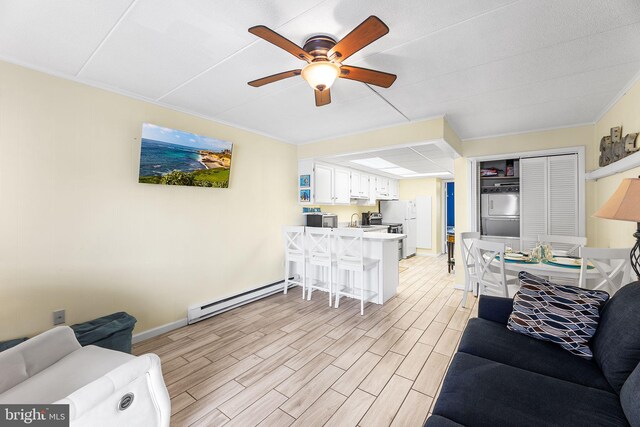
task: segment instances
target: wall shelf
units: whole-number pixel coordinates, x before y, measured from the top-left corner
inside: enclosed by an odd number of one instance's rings
[[[595,180],[603,178],[632,169],[636,167],[640,167],[640,151],[639,151],[624,158],[616,162],[587,173],[584,177],[588,180]]]

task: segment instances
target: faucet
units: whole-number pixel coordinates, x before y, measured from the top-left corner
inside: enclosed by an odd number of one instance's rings
[[[358,227],[358,221],[359,213],[356,212],[351,215],[350,223],[350,227]],[[353,218],[355,214],[356,217],[355,222]]]

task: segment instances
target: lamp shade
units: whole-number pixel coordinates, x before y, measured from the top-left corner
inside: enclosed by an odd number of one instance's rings
[[[312,62],[306,65],[302,70],[301,75],[309,84],[313,89],[322,90],[330,88],[340,72],[340,68],[334,63],[326,61],[321,61],[319,62]]]
[[[640,178],[629,178],[624,179],[616,191],[609,199],[594,215],[595,217],[636,222],[640,222]]]

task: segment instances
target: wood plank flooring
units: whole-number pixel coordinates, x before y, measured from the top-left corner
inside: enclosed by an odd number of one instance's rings
[[[463,293],[453,288],[453,274],[447,274],[446,256],[434,257],[416,257],[401,261],[400,285],[397,296],[382,305],[366,304],[364,316],[359,316],[359,303],[345,298],[338,309],[329,308],[327,294],[315,292],[312,301],[301,300],[301,288],[291,289],[287,295],[277,294],[193,325],[176,330],[135,345],[134,354],[152,352],[160,355],[164,377],[172,402],[172,426],[421,426],[432,409],[445,373],[468,319],[477,314],[474,297],[469,298],[472,309],[458,307]]]

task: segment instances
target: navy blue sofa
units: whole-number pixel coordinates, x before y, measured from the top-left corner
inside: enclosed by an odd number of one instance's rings
[[[456,426],[498,427],[503,426],[533,427],[548,426],[640,426],[640,282],[634,282],[620,289],[602,309],[599,326],[590,344],[595,358],[589,360],[573,355],[559,346],[510,331],[506,327],[513,303],[512,299],[480,296],[478,318],[470,319],[446,376],[432,415],[426,422],[427,427]]]

